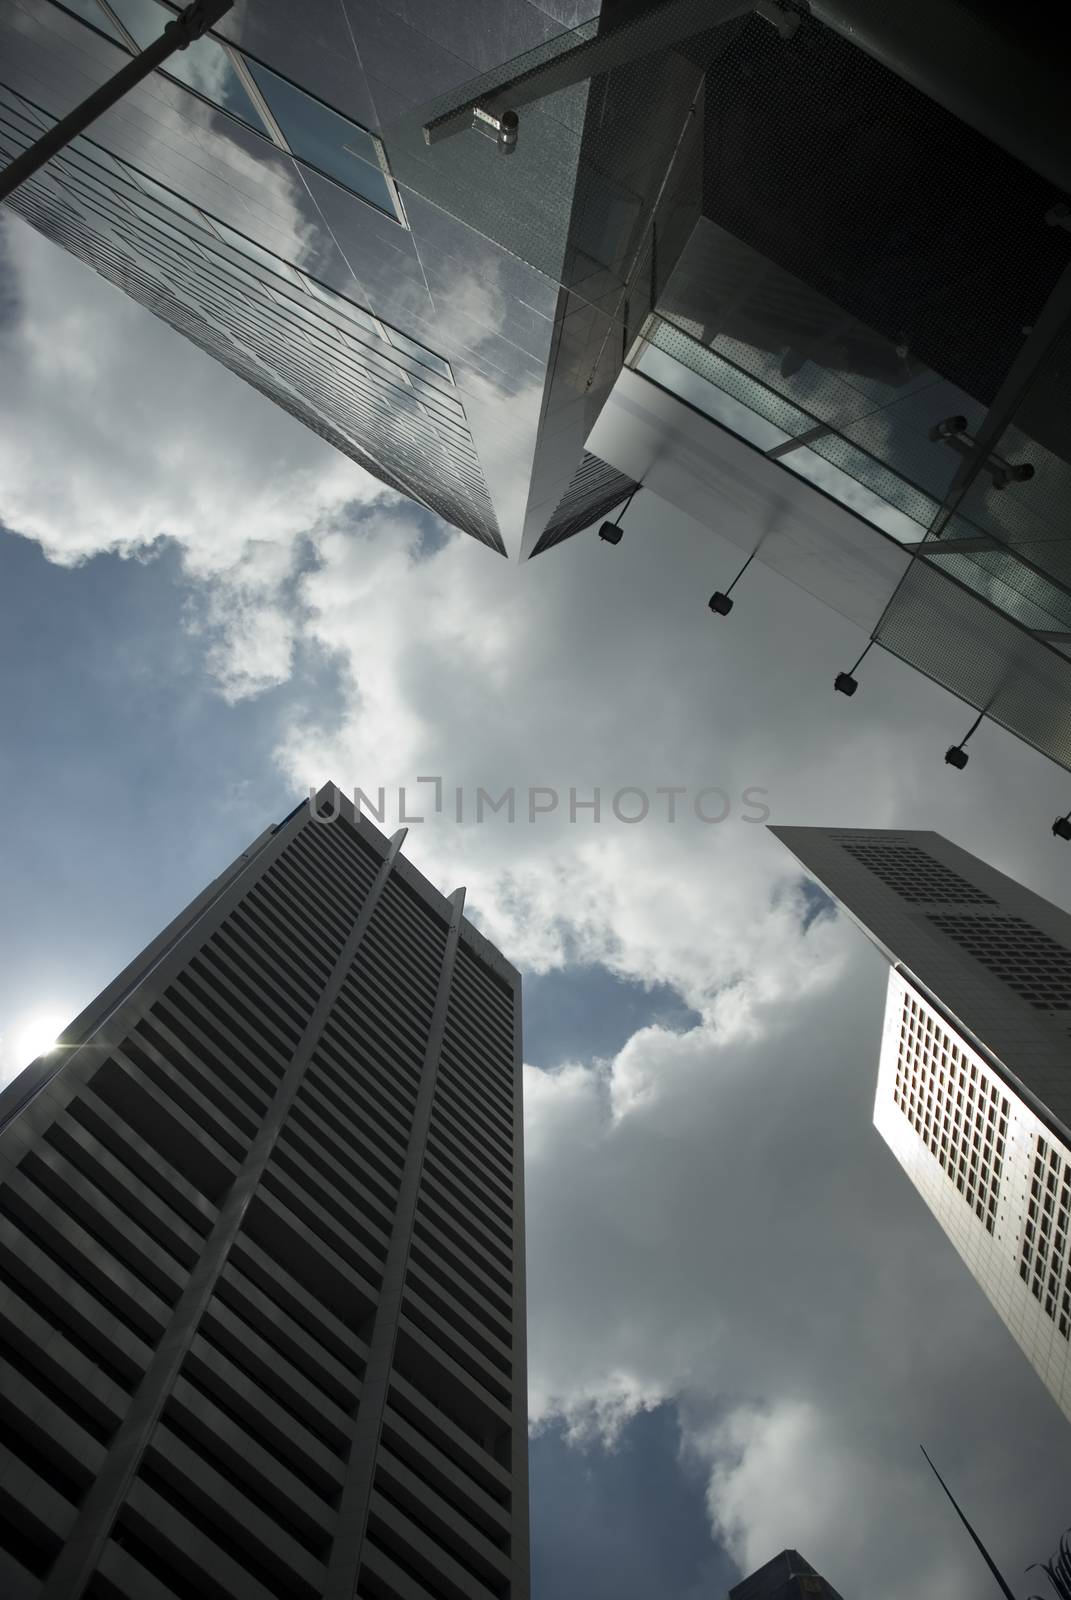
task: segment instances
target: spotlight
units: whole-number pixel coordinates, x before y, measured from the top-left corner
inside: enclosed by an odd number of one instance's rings
[[[1066,841],[1071,841],[1071,813],[1069,815],[1057,818],[1052,825],[1052,833],[1056,836]]]
[[[637,483],[629,493],[613,521],[604,521],[600,526],[598,532],[599,538],[613,545],[619,544],[623,536],[623,530],[619,525],[642,485]]]
[[[730,596],[732,591],[754,559],[758,546],[748,557],[726,592],[716,591],[711,597],[708,603],[709,609],[718,615],[727,616],[733,608],[733,602]]]
[[[964,747],[984,719],[986,709],[982,709],[978,716],[959,745],[950,747],[945,754],[945,762],[958,770],[964,769],[968,763],[968,754]]]
[[[938,422],[929,430],[929,439],[934,442],[945,439],[954,438],[965,432],[968,425],[966,416],[956,415]]]
[[[859,685],[854,675],[875,642],[872,638],[849,671],[842,671],[837,674],[834,680],[834,690],[850,697],[854,695]]]
[[[497,145],[502,154],[511,154],[515,150],[518,136],[519,120],[517,113],[513,111],[506,111],[500,116],[497,137]]]

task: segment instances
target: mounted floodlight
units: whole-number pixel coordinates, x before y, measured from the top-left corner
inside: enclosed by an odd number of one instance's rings
[[[834,690],[850,697],[855,694],[859,685],[854,674],[873,645],[875,641],[872,639],[849,671],[842,671],[837,674],[834,680]]]
[[[623,535],[623,530],[620,526],[620,522],[630,506],[641,485],[637,484],[627,496],[613,521],[605,521],[599,526],[598,535],[600,539],[615,546],[621,542]]]
[[[983,719],[986,712],[982,711],[978,716],[959,745],[950,747],[945,754],[945,762],[958,770],[963,770],[968,763],[969,757],[964,747]]]
[[[732,591],[751,563],[757,553],[757,549],[749,556],[742,567],[725,592],[717,591],[711,596],[707,606],[714,614],[726,616],[732,611],[734,603],[730,597]]]
[[[519,118],[517,113],[513,111],[508,111],[503,113],[499,121],[497,144],[501,154],[511,154],[515,150],[517,142],[519,125]]]
[[[929,438],[933,443],[943,439],[955,438],[966,432],[968,425],[967,418],[962,415],[955,415],[940,421],[929,430]]]

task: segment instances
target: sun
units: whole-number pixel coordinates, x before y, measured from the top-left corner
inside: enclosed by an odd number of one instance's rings
[[[42,1014],[32,1018],[15,1032],[13,1043],[17,1061],[20,1067],[27,1065],[39,1057],[50,1053],[56,1046],[57,1039],[64,1025],[64,1019],[58,1014]]]

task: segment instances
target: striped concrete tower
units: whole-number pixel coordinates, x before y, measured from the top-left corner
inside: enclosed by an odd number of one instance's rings
[[[387,840],[334,791],[269,829],[165,930],[66,1031],[60,1048],[32,1065],[0,1095],[0,1593],[15,1600],[527,1600],[528,1530],[520,1003],[519,975],[463,916],[464,890],[444,899],[401,855],[402,832]]]

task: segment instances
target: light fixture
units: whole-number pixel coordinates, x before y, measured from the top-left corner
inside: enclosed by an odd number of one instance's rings
[[[968,763],[969,757],[964,747],[983,719],[986,712],[982,711],[978,716],[959,745],[950,747],[945,754],[945,762],[958,770],[964,769]]]
[[[859,686],[854,674],[873,645],[875,641],[871,639],[860,656],[849,671],[839,671],[834,680],[834,690],[849,697],[853,696]]]
[[[1064,816],[1059,817],[1052,823],[1052,833],[1057,837],[1066,841],[1071,841],[1071,811]]]
[[[757,549],[748,556],[743,566],[725,592],[717,591],[711,596],[708,605],[710,611],[718,615],[726,616],[732,611],[734,603],[730,597],[733,589],[745,572],[757,553]]]
[[[641,485],[636,485],[625,499],[613,521],[605,521],[599,526],[598,535],[600,539],[615,546],[620,543],[623,537],[623,531],[619,524],[632,502]]]

